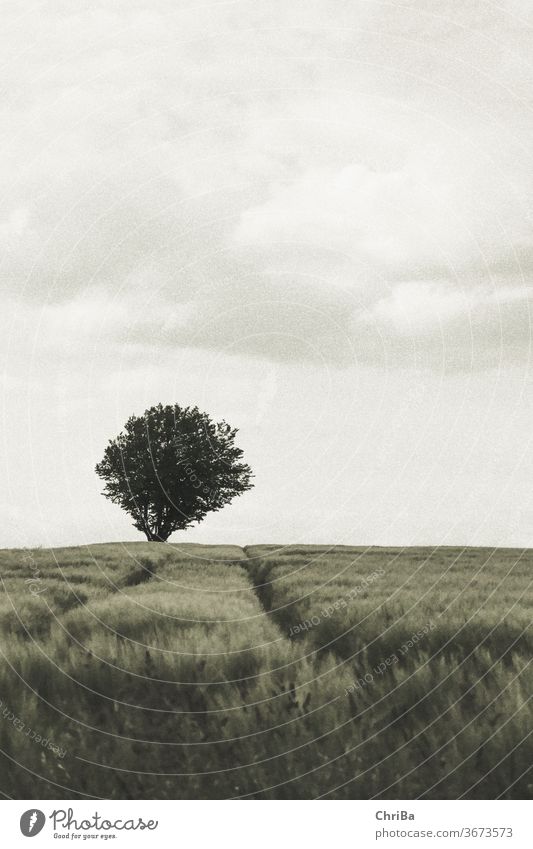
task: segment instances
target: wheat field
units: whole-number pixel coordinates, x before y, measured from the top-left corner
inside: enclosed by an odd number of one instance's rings
[[[255,798],[259,799],[364,798],[530,798],[532,761],[531,586],[532,550],[435,548],[360,548],[340,546],[218,546],[117,543],[72,548],[0,551],[1,598],[0,605],[0,725],[1,791],[6,798]]]

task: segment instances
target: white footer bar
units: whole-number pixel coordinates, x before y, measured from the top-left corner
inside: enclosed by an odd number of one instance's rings
[[[5,847],[28,846],[29,838],[35,840],[32,846],[89,845],[127,847],[184,847],[188,849],[220,847],[235,849],[330,849],[364,849],[371,846],[440,847],[460,846],[529,849],[533,848],[532,802],[528,801],[329,801],[117,801],[12,800],[0,802],[1,842]]]

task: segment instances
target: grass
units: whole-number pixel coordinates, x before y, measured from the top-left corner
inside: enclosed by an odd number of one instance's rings
[[[528,609],[533,551],[481,549],[370,549],[316,546],[210,546],[133,543],[50,550],[0,552],[3,591],[0,598],[0,757],[3,794],[13,798],[497,798],[530,798],[532,789],[531,614]]]

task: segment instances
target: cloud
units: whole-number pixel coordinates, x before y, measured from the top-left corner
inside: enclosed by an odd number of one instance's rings
[[[377,301],[372,307],[371,316],[384,327],[389,328],[402,335],[418,335],[426,333],[432,333],[460,317],[468,316],[475,304],[476,298],[470,293],[433,282],[427,283],[415,281],[397,284],[390,295]]]
[[[409,279],[414,273],[429,268],[451,276],[462,270],[476,268],[482,273],[509,252],[513,244],[532,244],[529,223],[523,214],[529,209],[529,194],[533,187],[531,175],[523,174],[519,163],[515,170],[501,176],[497,163],[473,136],[461,138],[451,131],[433,127],[433,139],[427,131],[417,134],[413,126],[413,137],[399,164],[388,169],[373,161],[354,162],[336,169],[309,169],[287,183],[274,185],[267,200],[243,212],[233,237],[238,245],[263,248],[278,241],[309,245],[324,245],[349,257],[355,262],[388,277]]]
[[[522,101],[531,79],[529,40],[522,22],[528,6],[516,0],[497,10],[482,2],[459,8],[455,3],[414,2],[409,8],[363,2],[340,5],[333,23],[328,2],[222,4],[188,11],[167,2],[96,4],[84,9],[59,1],[26,15],[10,6],[3,35],[7,72],[0,116],[6,129],[0,171],[3,211],[0,221],[1,279],[5,310],[20,309],[32,320],[36,307],[45,303],[50,327],[78,328],[81,310],[87,312],[81,339],[105,345],[112,359],[118,345],[168,347],[194,346],[277,360],[319,358],[339,365],[360,357],[381,362],[383,343],[403,342],[411,327],[423,345],[439,345],[439,327],[465,317],[487,327],[486,347],[494,343],[492,313],[482,292],[497,290],[516,329],[524,303],[505,294],[529,285],[533,265],[531,119]],[[501,355],[499,338],[493,356]]]

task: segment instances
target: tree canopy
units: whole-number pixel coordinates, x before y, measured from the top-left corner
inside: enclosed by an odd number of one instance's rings
[[[201,520],[210,512],[219,510],[237,496],[252,488],[250,467],[241,461],[244,452],[233,444],[237,431],[224,421],[214,423],[208,414],[195,407],[159,404],[146,410],[142,416],[131,416],[118,436],[109,442],[101,462],[96,465],[96,472],[105,482],[104,495],[125,510],[133,519],[133,525],[151,541],[166,541],[175,530],[184,529]]]

